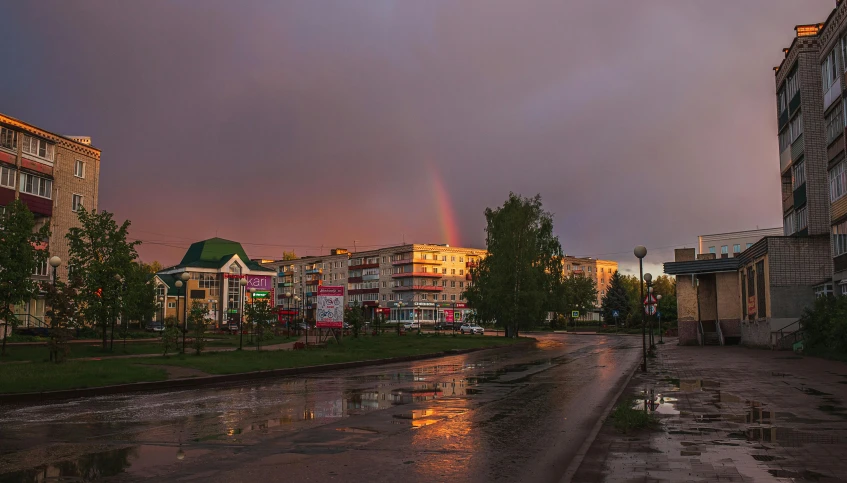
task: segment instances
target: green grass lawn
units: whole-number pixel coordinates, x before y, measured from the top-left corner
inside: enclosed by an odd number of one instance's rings
[[[98,357],[103,358],[126,355],[147,354],[162,354],[162,345],[158,342],[127,342],[125,346],[122,340],[115,340],[113,350],[103,350],[101,343],[83,344],[69,344],[71,352],[69,358],[73,359],[80,358]],[[46,346],[20,346],[8,345],[6,349],[6,356],[0,357],[0,362],[15,361],[26,361],[37,362],[49,360],[49,353]],[[207,347],[239,347],[239,338],[235,335],[217,335],[213,337],[207,337]],[[296,337],[289,339],[284,336],[279,336],[263,342],[263,346],[293,341]],[[244,346],[255,346],[250,341],[249,335],[244,335]],[[190,338],[188,344],[190,347]]]
[[[85,361],[69,361],[59,364],[47,362],[9,364],[0,366],[0,393],[14,393],[94,387],[145,381],[159,381],[167,378],[166,370],[154,367],[133,365],[135,359],[121,359],[119,360]]]
[[[454,349],[482,348],[516,343],[527,339],[508,339],[503,337],[414,335],[398,336],[391,334],[385,334],[378,337],[344,338],[340,345],[331,342],[324,348],[294,351],[267,350],[261,352],[249,351],[209,352],[197,356],[192,354],[161,357],[101,360],[97,361],[68,361],[61,364],[46,362],[28,362],[4,364],[0,365],[0,393],[14,393],[91,387],[145,381],[166,380],[166,371],[154,365],[169,365],[195,368],[210,374],[228,374],[261,370],[275,369],[433,353]]]
[[[199,356],[181,355],[163,358],[139,359],[135,361],[147,364],[160,364],[190,367],[212,374],[228,374],[253,371],[307,366],[314,365],[434,353],[452,349],[480,348],[511,344],[525,339],[509,339],[502,337],[415,335],[398,336],[394,334],[384,334],[377,337],[363,337],[359,338],[345,337],[340,345],[331,340],[325,348],[294,351],[281,351],[206,353]]]

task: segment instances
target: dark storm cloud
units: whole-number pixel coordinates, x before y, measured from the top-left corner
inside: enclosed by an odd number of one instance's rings
[[[697,234],[780,225],[778,167],[772,68],[792,39],[794,24],[823,21],[833,1],[752,0],[740,2],[651,1],[460,1],[119,2],[81,1],[67,2],[7,2],[0,17],[0,56],[7,64],[0,82],[0,111],[62,133],[90,135],[104,152],[100,207],[133,220],[137,237],[179,246],[214,234],[255,243],[246,247],[255,256],[278,256],[284,244],[306,254],[320,247],[387,244],[401,241],[443,242],[432,172],[442,173],[461,228],[461,244],[482,245],[483,208],[501,203],[510,190],[528,195],[542,193],[567,253],[629,260],[633,244],[663,247],[695,242]],[[183,250],[163,245],[148,245],[141,254],[174,262]],[[650,252],[655,263],[672,256],[667,250]]]

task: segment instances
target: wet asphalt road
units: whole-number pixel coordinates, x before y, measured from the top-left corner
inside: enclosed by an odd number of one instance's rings
[[[46,481],[351,481],[559,482],[573,457],[618,388],[635,365],[640,353],[640,339],[623,336],[576,336],[539,334],[533,347],[510,348],[414,362],[179,391],[123,394],[34,405],[0,406],[0,482]]]

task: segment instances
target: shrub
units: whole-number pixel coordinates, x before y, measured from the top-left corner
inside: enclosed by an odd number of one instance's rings
[[[800,319],[804,332],[805,346],[809,349],[813,349],[841,352],[847,352],[847,297],[838,297],[828,296],[817,298],[813,307],[805,310],[803,315]]]

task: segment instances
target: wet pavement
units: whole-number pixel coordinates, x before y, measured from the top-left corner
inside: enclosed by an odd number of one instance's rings
[[[42,404],[0,406],[0,482],[37,481],[329,481],[558,481],[614,394],[638,361],[639,347],[635,338],[623,336],[576,336],[541,334],[531,347],[515,347],[421,361],[193,389],[95,397]]]
[[[621,435],[609,423],[604,426],[573,479],[577,482],[714,482],[847,482],[847,364],[780,352],[747,349],[738,347],[685,347],[666,345],[660,349],[659,358],[652,361],[649,374],[637,373],[624,394],[635,396],[635,409],[652,411],[660,421],[661,429]]]

